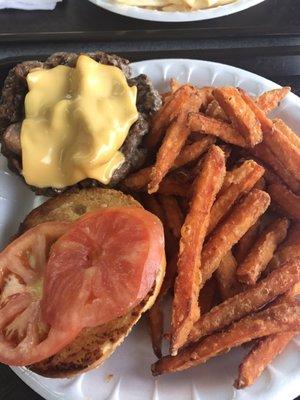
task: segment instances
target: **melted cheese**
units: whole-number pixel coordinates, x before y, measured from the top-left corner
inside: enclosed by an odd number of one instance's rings
[[[124,142],[132,125],[138,119],[138,112],[136,106],[137,88],[128,86],[125,76],[119,68],[100,64],[86,56],[82,55],[78,58],[76,69],[61,65],[49,70],[39,69],[34,70],[28,74],[27,79],[29,91],[25,99],[25,118],[22,124],[21,137],[23,175],[27,183],[39,187],[49,187],[60,188],[74,184],[86,178],[93,178],[103,183],[108,184],[114,172],[124,161],[124,156],[119,150]]]

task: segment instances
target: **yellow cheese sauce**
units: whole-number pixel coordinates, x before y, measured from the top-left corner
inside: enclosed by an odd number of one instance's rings
[[[96,179],[104,184],[108,184],[114,172],[124,161],[124,156],[119,150],[124,142],[132,125],[138,118],[138,112],[136,107],[137,87],[129,87],[123,72],[117,67],[100,64],[87,56],[81,55],[78,60],[75,68],[61,65],[49,70],[37,69],[30,72],[27,77],[29,91],[25,99],[25,118],[22,124],[21,137],[23,176],[28,184],[38,187],[49,187],[60,188],[74,184],[86,178]]]

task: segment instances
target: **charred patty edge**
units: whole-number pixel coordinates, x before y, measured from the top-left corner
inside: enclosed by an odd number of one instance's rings
[[[14,130],[19,129],[24,118],[24,101],[28,90],[26,78],[28,73],[35,68],[43,68],[48,69],[53,68],[58,65],[66,65],[74,68],[79,55],[84,54],[103,64],[109,65],[113,65],[121,69],[124,73],[130,86],[136,85],[138,90],[137,93],[137,108],[139,112],[138,120],[133,124],[125,141],[120,150],[124,153],[125,161],[114,173],[109,185],[103,185],[97,180],[88,178],[74,185],[59,189],[49,187],[45,188],[40,188],[28,185],[36,194],[40,195],[53,196],[75,187],[81,188],[88,187],[114,187],[131,172],[137,169],[144,163],[146,155],[146,150],[143,146],[143,139],[149,130],[151,116],[161,107],[161,97],[154,88],[150,80],[146,75],[142,74],[136,77],[131,78],[131,71],[128,60],[112,54],[108,54],[104,52],[98,51],[99,52],[80,53],[80,54],[63,52],[53,54],[43,62],[37,61],[25,61],[15,66],[9,73],[5,81],[0,102],[0,122],[1,152],[7,159],[9,169],[16,173],[25,181],[22,175],[22,161],[20,139],[20,132]]]

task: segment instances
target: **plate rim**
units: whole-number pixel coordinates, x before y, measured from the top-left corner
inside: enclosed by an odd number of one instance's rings
[[[194,59],[176,58],[164,58],[162,59],[156,59],[146,60],[130,63],[130,67],[134,69],[148,64],[181,63],[191,65],[201,65],[221,69],[226,72],[229,71],[241,75],[246,74],[251,79],[259,80],[264,85],[268,86],[270,89],[280,87],[277,83],[262,76],[242,68],[235,67],[231,65],[211,61]],[[45,384],[38,380],[39,376],[23,367],[10,367],[15,374],[34,391],[45,399],[48,400],[59,400],[61,397],[52,392]],[[282,400],[282,395],[289,396],[289,400],[292,400],[300,394],[296,388],[297,384],[293,384],[298,381],[300,377],[300,369],[293,375],[289,374],[289,382],[285,385],[280,385],[281,389],[273,396],[273,400]],[[290,102],[291,101],[298,106],[300,111],[300,97],[291,92],[287,96]],[[80,379],[83,375],[79,375],[76,379]],[[64,379],[64,381],[68,381],[68,379]]]
[[[174,23],[179,22],[188,22],[206,20],[218,18],[236,13],[257,5],[265,1],[266,0],[238,0],[234,3],[223,5],[208,9],[183,12],[178,11],[176,12],[168,12],[144,9],[136,6],[132,6],[117,4],[115,4],[109,0],[88,0],[92,3],[104,9],[117,14],[132,18],[151,21],[162,22],[170,22]]]

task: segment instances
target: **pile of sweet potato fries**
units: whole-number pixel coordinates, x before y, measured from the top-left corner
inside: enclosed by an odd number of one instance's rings
[[[287,345],[300,328],[300,303],[295,297],[300,291],[300,138],[280,119],[273,120],[267,116],[289,92],[290,88],[275,89],[254,98],[241,89],[230,87],[196,87],[171,80],[171,91],[163,95],[163,107],[154,115],[151,132],[146,139],[149,155],[147,166],[123,180],[123,188],[139,198],[147,209],[159,216],[164,225],[166,241],[167,271],[159,297],[149,314],[150,329],[154,352],[159,359],[151,368],[154,375],[183,370],[202,363],[241,344],[255,340],[252,349],[240,365],[235,387],[242,388],[252,384],[269,364]],[[168,293],[173,294],[171,326],[164,331],[163,301]],[[170,355],[162,356],[162,339],[170,341]]]

